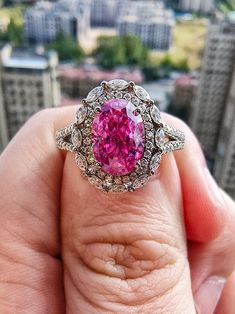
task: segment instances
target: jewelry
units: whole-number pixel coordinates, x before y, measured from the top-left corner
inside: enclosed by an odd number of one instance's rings
[[[107,192],[114,192],[119,193],[129,191],[133,191],[145,185],[151,175],[155,173],[159,166],[163,155],[171,151],[183,149],[185,141],[185,137],[182,131],[172,128],[163,121],[159,110],[145,89],[132,83],[117,79],[107,82],[102,82],[100,86],[93,89],[78,107],[75,122],[68,126],[56,132],[56,143],[58,148],[75,153],[76,163],[91,183],[96,187]]]

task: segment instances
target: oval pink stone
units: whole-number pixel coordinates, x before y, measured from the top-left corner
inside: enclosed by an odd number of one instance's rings
[[[135,106],[129,101],[121,99],[112,99],[107,101],[102,105],[101,112],[96,115],[92,125],[92,132],[93,152],[95,157],[102,168],[102,170],[111,175],[124,175],[130,173],[135,168],[136,164],[142,157],[144,151],[145,137],[144,123],[140,114],[136,112]]]

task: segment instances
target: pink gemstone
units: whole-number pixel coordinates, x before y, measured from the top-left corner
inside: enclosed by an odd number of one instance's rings
[[[145,139],[144,123],[140,114],[136,112],[136,108],[130,101],[121,99],[112,99],[107,101],[102,105],[101,112],[97,114],[93,122],[92,129],[93,150],[95,157],[102,167],[102,170],[109,174],[116,175],[124,175],[130,173],[135,168],[136,164],[142,157],[144,149]]]

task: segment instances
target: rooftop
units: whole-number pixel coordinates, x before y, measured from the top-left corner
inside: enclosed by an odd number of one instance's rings
[[[178,77],[175,82],[176,87],[177,86],[186,87],[195,86],[197,81],[197,79],[196,78],[191,76],[192,75],[183,75],[179,77]]]
[[[93,66],[91,67],[74,67],[70,65],[62,65],[59,69],[59,75],[63,77],[65,77],[72,80],[82,80],[89,79],[93,81],[112,80],[118,78],[120,78],[129,81],[135,81],[135,83],[139,84],[143,82],[144,78],[142,74],[139,70],[135,70],[131,71],[127,69],[121,69],[110,71],[98,69],[98,68]]]
[[[170,23],[168,22],[174,23],[175,19],[173,10],[166,9],[163,2],[159,2],[149,1],[147,6],[145,1],[141,1],[130,2],[130,8],[129,6],[128,10],[124,10],[122,17],[121,15],[120,21],[124,21],[144,23],[153,23],[159,24],[164,22],[166,23]]]
[[[42,51],[38,51],[28,48],[14,48],[14,49],[10,46],[9,45],[5,45],[1,50],[0,55],[3,66],[9,68],[31,69],[38,70],[44,70],[48,68],[49,66],[50,53],[46,53]]]

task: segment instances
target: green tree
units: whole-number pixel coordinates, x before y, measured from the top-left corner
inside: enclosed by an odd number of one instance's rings
[[[10,19],[10,21],[8,25],[7,30],[3,32],[0,32],[0,40],[3,41],[9,42],[12,44],[17,46],[21,44],[23,40],[23,28],[22,26],[15,23],[13,19]]]
[[[145,65],[148,59],[148,48],[144,47],[139,37],[131,35],[132,34],[128,34],[121,37],[121,40],[125,48],[125,54],[127,62],[130,65],[141,65],[139,66]]]
[[[186,72],[189,71],[189,68],[187,59],[184,58],[178,61],[177,62],[173,60],[171,55],[167,53],[161,61],[159,67],[163,69],[164,69],[169,72],[169,71],[174,70]]]
[[[146,62],[148,58],[148,49],[143,46],[139,38],[135,36],[129,34],[122,36],[103,36],[99,37],[97,47],[94,53],[98,64],[104,68],[108,69],[112,69],[116,66],[121,65],[136,65],[143,66]]]
[[[85,54],[83,50],[79,45],[75,39],[74,39],[70,36],[63,33],[59,33],[56,37],[54,41],[47,45],[47,48],[50,49],[56,50],[58,53],[59,59],[62,61],[69,60],[73,60],[77,62],[82,62],[80,61],[84,58]]]
[[[99,36],[97,48],[95,52],[97,63],[106,69],[111,69],[118,65],[126,64],[125,49],[120,38],[116,36],[101,36],[100,38]]]

